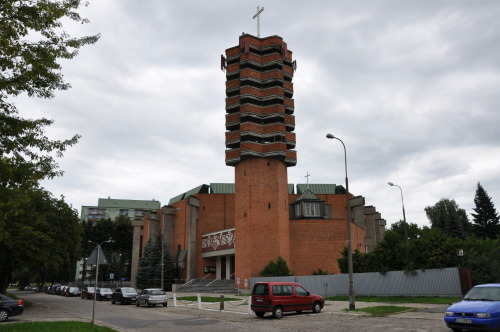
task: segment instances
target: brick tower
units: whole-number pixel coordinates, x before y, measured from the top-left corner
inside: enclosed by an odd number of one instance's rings
[[[226,58],[222,57],[222,67],[226,69],[226,165],[235,166],[235,264],[236,278],[246,279],[257,276],[270,260],[275,260],[281,255],[290,266],[289,212],[287,167],[296,165],[296,154],[294,150],[296,142],[294,130],[295,124],[292,80],[295,64],[292,60],[292,53],[280,36],[261,38],[244,33],[239,39],[239,45],[226,50]]]

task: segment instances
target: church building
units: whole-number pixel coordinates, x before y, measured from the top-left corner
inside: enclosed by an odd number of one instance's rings
[[[258,37],[248,34],[242,34],[237,45],[226,50],[225,56],[221,56],[221,68],[226,72],[226,101],[225,164],[234,168],[234,183],[219,183],[203,184],[171,199],[169,204],[148,214],[142,220],[133,220],[134,236],[132,267],[132,283],[134,284],[139,258],[148,239],[161,239],[176,263],[180,279],[189,280],[199,278],[228,279],[248,279],[259,276],[261,270],[272,260],[283,257],[294,275],[309,275],[320,269],[329,273],[340,273],[337,261],[347,243],[346,195],[344,186],[332,184],[288,184],[287,169],[297,164],[293,88],[292,80],[297,65],[286,42],[280,36]],[[374,207],[364,205],[364,197],[350,195],[352,248],[365,252],[372,250],[376,243],[382,240],[386,224]]]

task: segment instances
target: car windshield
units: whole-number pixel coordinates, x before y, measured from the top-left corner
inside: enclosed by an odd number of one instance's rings
[[[112,290],[109,288],[101,288],[100,291],[102,293],[112,293]]]
[[[150,294],[153,295],[165,295],[165,292],[161,290],[150,290]]]
[[[70,291],[77,291],[80,289],[77,287],[70,287]]]
[[[500,287],[496,286],[491,286],[493,287],[475,287],[470,290],[464,297],[464,300],[475,301],[500,301]]]
[[[135,289],[131,288],[122,288],[122,293],[136,293]]]

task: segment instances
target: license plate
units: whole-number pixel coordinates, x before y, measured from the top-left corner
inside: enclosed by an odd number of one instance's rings
[[[456,321],[456,323],[460,323],[471,324],[472,322],[472,320],[470,319],[465,319],[457,318]]]
[[[261,299],[256,299],[256,302],[263,302],[263,300]]]

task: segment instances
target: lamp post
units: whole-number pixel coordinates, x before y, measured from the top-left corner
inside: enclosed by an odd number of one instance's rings
[[[402,207],[403,215],[404,229],[404,233],[406,245],[408,245],[408,241],[407,226],[405,214],[405,211],[403,197],[403,192],[401,187],[391,182],[388,182],[388,185],[393,186],[395,186],[399,188],[401,193]]]
[[[110,240],[104,241],[100,243],[101,244],[91,241],[87,241],[90,243],[96,244],[97,251],[96,258],[96,273],[95,286],[93,300],[93,309],[91,325],[94,325],[95,309],[96,297],[96,293],[98,284],[98,280],[99,260],[99,254],[103,243],[107,243],[112,242],[111,238]]]
[[[353,275],[352,247],[351,232],[351,218],[350,214],[349,193],[348,183],[347,168],[347,159],[346,148],[344,142],[340,139],[329,133],[325,136],[329,139],[336,139],[342,143],[344,150],[345,169],[346,201],[346,216],[347,226],[348,248],[348,262],[349,284],[349,310],[355,310],[355,297]]]

